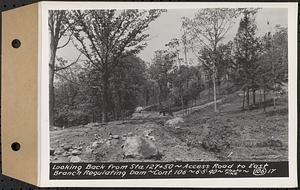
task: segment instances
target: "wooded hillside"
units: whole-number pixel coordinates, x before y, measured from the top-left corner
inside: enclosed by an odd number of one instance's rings
[[[242,93],[241,109],[266,108],[268,96],[272,98],[272,104],[276,107],[276,97],[283,93],[288,80],[288,56],[287,29],[278,25],[263,36],[256,35],[258,29],[255,20],[258,9],[199,9],[193,18],[182,18],[182,28],[183,34],[181,38],[175,38],[165,45],[166,49],[157,49],[150,62],[146,62],[139,58],[139,53],[146,46],[149,35],[147,31],[152,23],[168,10],[113,10],[49,11],[49,24],[51,57],[49,62],[50,72],[50,124],[59,127],[68,127],[95,122],[103,122],[126,119],[132,115],[138,107],[155,111],[163,110],[171,114],[176,111],[184,110],[188,112],[189,108],[211,101],[215,101],[214,108],[215,112],[218,112],[217,100],[235,92]],[[56,54],[67,46],[73,46],[78,55],[72,60],[66,60],[61,57]],[[234,22],[239,22],[238,30],[233,39],[227,40],[226,35]]]

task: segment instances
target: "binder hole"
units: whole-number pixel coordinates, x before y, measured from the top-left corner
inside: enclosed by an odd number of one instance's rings
[[[17,142],[13,142],[15,143],[12,143],[11,147],[13,151],[18,151],[20,148],[21,147],[19,143]]]
[[[18,48],[22,45],[21,44],[20,40],[16,39],[15,38],[12,42],[12,47],[14,48]]]

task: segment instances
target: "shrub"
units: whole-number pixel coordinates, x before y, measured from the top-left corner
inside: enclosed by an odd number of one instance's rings
[[[58,112],[54,117],[54,124],[55,126],[64,127],[69,127],[73,126],[84,125],[89,123],[89,118],[88,114],[80,110],[71,110],[66,106]]]
[[[207,135],[205,137],[202,142],[202,147],[210,151],[216,152],[220,152],[225,149],[230,148],[230,144],[232,140],[232,137],[236,135],[235,133],[230,126],[213,126],[215,127],[211,127],[211,129]]]

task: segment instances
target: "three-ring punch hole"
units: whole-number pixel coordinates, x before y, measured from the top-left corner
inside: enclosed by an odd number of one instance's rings
[[[17,142],[15,142],[11,144],[11,147],[13,151],[19,151],[21,147],[21,145]]]
[[[13,48],[19,48],[21,45],[21,43],[19,39],[14,39],[11,44]]]

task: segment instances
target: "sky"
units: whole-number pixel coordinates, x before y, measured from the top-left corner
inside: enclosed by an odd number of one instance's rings
[[[148,44],[145,49],[141,51],[138,55],[140,58],[147,62],[151,62],[151,60],[154,56],[154,52],[161,49],[161,50],[166,48],[165,45],[173,38],[180,38],[182,34],[181,26],[182,18],[183,17],[193,18],[195,13],[198,9],[188,9],[186,10],[182,9],[178,10],[174,9],[173,10],[169,10],[161,15],[161,16],[150,24],[149,29],[145,32],[151,35],[147,41]],[[288,19],[287,9],[263,8],[265,9],[260,9],[256,15],[257,35],[260,36],[270,31],[270,28],[274,28],[276,24],[287,27]],[[71,44],[66,47],[58,52],[58,56],[62,57],[68,60],[73,61],[77,58],[78,52]],[[235,23],[225,37],[224,42],[232,40],[237,32],[239,21],[237,19]],[[268,27],[267,22],[270,22]]]

